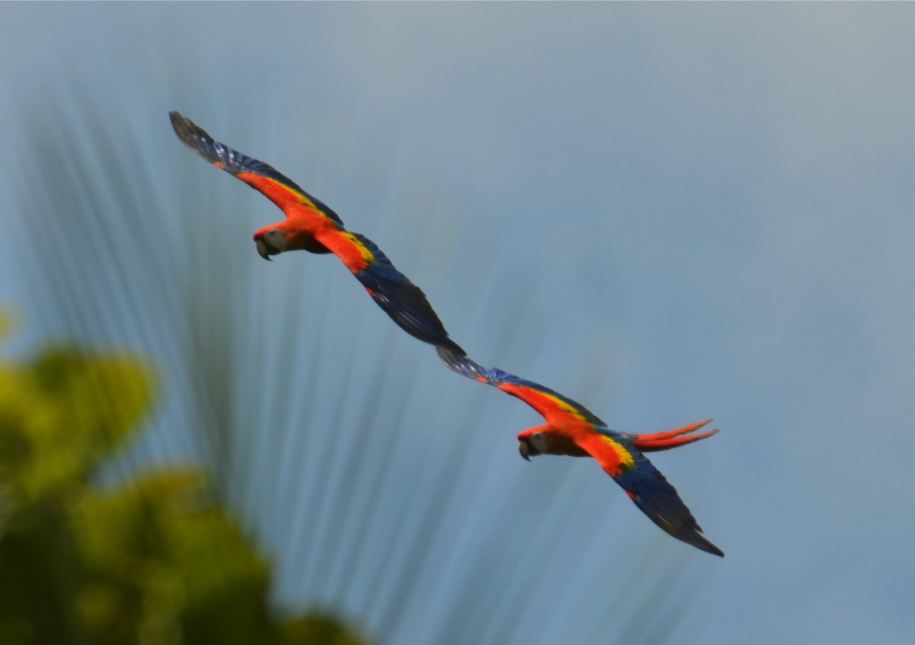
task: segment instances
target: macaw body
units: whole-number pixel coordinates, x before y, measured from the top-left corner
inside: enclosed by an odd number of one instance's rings
[[[241,153],[215,140],[201,128],[177,112],[170,112],[171,123],[180,140],[208,161],[259,191],[283,211],[287,219],[258,229],[253,236],[258,253],[267,260],[282,252],[302,250],[314,253],[334,253],[353,274],[376,303],[406,332],[420,340],[463,356],[463,350],[452,340],[422,291],[400,272],[376,245],[366,237],[346,230],[340,217],[330,208],[269,165]]]
[[[542,415],[547,423],[523,430],[517,437],[521,456],[527,460],[539,454],[552,454],[593,458],[622,488],[639,509],[668,534],[701,550],[723,557],[723,552],[702,535],[702,530],[674,488],[642,453],[663,450],[701,440],[716,434],[717,430],[698,432],[710,419],[667,431],[638,435],[614,431],[582,405],[546,387],[501,370],[484,368],[465,355],[456,355],[441,347],[438,352],[443,361],[454,371],[476,381],[491,385],[525,402]]]

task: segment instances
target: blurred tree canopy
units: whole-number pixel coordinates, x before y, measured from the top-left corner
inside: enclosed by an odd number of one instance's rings
[[[70,347],[55,347],[24,363],[0,363],[0,642],[5,645],[91,643],[189,644],[313,644],[355,645],[365,641],[349,627],[324,613],[308,613],[290,618],[276,616],[269,605],[270,565],[224,509],[211,498],[204,474],[191,468],[150,471],[116,487],[102,487],[93,481],[102,464],[135,433],[153,403],[154,377],[145,362],[125,354],[90,352]],[[9,321],[0,314],[0,341]]]

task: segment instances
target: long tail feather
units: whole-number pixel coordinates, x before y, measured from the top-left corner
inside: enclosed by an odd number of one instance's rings
[[[675,429],[655,433],[641,434],[626,434],[636,448],[644,452],[661,451],[695,442],[712,436],[718,433],[717,429],[710,430],[695,434],[690,434],[710,423],[712,418],[685,425]]]
[[[705,426],[713,420],[713,418],[709,418],[704,420],[692,423],[670,430],[638,435],[640,437],[647,440],[652,440],[665,439],[676,436],[690,433]]]
[[[688,444],[705,439],[718,434],[718,429],[715,429],[703,432],[686,436],[673,437],[666,439],[661,439],[651,440],[639,435],[635,435],[633,441],[636,448],[644,452],[654,452],[661,451]]]

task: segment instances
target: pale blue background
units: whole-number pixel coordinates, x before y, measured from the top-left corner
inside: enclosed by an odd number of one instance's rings
[[[0,222],[0,301],[19,310],[24,324],[12,352],[62,337],[139,349],[155,359],[163,376],[162,405],[145,438],[119,466],[127,474],[151,461],[200,460],[214,468],[221,490],[278,564],[277,605],[335,607],[387,643],[909,643],[915,628],[909,591],[915,576],[912,453],[915,448],[915,126],[915,7],[908,5],[319,5],[75,6],[0,5]],[[720,561],[670,539],[644,518],[592,462],[543,458],[528,465],[517,456],[514,435],[540,418],[517,401],[449,373],[429,348],[399,332],[333,258],[297,254],[262,263],[249,240],[253,230],[280,217],[266,200],[192,156],[170,132],[167,110],[179,109],[226,143],[276,166],[336,209],[350,228],[370,236],[425,290],[451,332],[477,359],[558,389],[623,431],[654,431],[713,415],[724,432],[713,440],[654,458],[728,557]]]

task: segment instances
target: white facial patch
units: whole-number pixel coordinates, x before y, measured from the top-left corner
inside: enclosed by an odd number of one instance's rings
[[[548,453],[548,445],[547,439],[544,433],[537,433],[530,436],[529,439],[531,445],[537,452],[544,453]]]
[[[266,232],[263,237],[269,246],[275,249],[279,252],[288,250],[288,241],[282,231],[278,230],[271,230]]]

